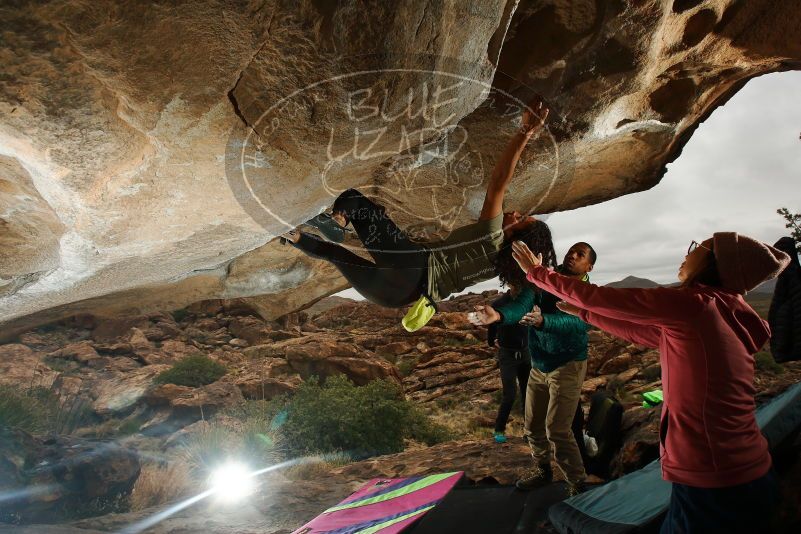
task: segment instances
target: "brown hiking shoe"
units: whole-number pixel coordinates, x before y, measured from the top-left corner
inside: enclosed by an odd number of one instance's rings
[[[553,480],[553,474],[550,466],[538,466],[527,476],[516,481],[515,485],[519,490],[527,491],[551,484]]]

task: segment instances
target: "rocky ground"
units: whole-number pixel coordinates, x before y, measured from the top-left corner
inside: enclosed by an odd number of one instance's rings
[[[35,484],[40,493],[28,499],[27,521],[58,517],[53,508],[62,510],[87,497],[100,497],[131,487],[148,455],[168,453],[176,439],[220,411],[247,400],[269,399],[292,391],[311,377],[344,373],[359,385],[378,378],[399,382],[410,399],[453,432],[456,440],[429,447],[413,443],[404,452],[340,466],[324,463],[307,464],[266,476],[257,496],[234,510],[205,502],[178,512],[147,532],[287,533],[343,498],[369,478],[403,476],[463,469],[471,482],[510,484],[528,465],[527,449],[520,437],[521,413],[513,412],[509,443],[497,446],[490,438],[500,387],[493,350],[486,346],[486,330],[467,324],[462,313],[494,296],[490,293],[463,296],[446,303],[427,327],[411,335],[399,325],[402,312],[345,300],[328,300],[275,322],[263,321],[250,308],[220,301],[207,301],[176,312],[115,319],[81,316],[19,335],[15,342],[0,346],[0,384],[49,387],[69,403],[64,411],[81,414],[81,420],[69,426],[69,435],[41,437],[7,429],[0,437],[0,489]],[[641,392],[661,387],[658,352],[627,343],[597,331],[591,331],[587,379],[582,388],[584,404],[595,391],[606,388],[624,403],[623,444],[612,465],[613,477],[639,468],[657,456],[658,409],[642,408]],[[153,377],[181,358],[199,352],[225,364],[230,371],[219,381],[199,388],[153,384]],[[19,532],[113,532],[155,514],[158,507],[136,512],[106,514],[52,527],[7,527]],[[801,379],[801,364],[769,365],[759,361],[756,382],[761,402]],[[67,472],[29,468],[66,458]],[[801,477],[792,476],[786,484],[797,484]]]

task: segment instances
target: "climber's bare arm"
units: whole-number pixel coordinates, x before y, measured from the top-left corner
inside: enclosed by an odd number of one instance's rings
[[[512,138],[497,162],[493,171],[488,185],[485,200],[478,220],[486,220],[494,218],[502,212],[504,196],[513,176],[515,168],[521,154],[527,143],[543,126],[550,110],[544,104],[541,98],[537,97],[529,103],[523,114],[520,129]]]

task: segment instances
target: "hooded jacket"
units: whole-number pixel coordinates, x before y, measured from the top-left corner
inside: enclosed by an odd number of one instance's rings
[[[781,362],[793,360],[801,360],[801,266],[798,259],[795,242],[792,238],[786,237],[779,240],[774,246],[791,256],[791,262],[778,277],[770,307],[768,319],[772,332],[771,343],[771,351],[774,358],[777,362]]]
[[[579,316],[585,321],[629,341],[659,349],[664,399],[660,424],[660,448],[663,479],[701,488],[727,487],[749,482],[764,475],[772,465],[767,443],[755,420],[754,355],[770,337],[769,327],[738,294],[732,291],[705,286],[672,288],[630,289],[600,287],[571,279],[540,266],[530,269],[527,279],[543,289],[583,309]]]

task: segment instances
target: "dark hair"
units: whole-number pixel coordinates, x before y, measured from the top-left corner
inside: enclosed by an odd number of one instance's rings
[[[709,259],[708,263],[704,269],[693,278],[687,281],[685,285],[702,284],[707,286],[718,287],[718,288],[723,287],[717,265],[716,258],[713,251],[708,254]]]
[[[585,242],[578,242],[577,245],[581,245],[587,247],[588,251],[589,249],[589,254],[590,264],[594,266],[597,260],[597,254],[595,250],[589,243]]]
[[[533,253],[543,255],[543,265],[556,268],[557,262],[550,229],[545,222],[537,220],[521,229],[514,231],[504,242],[495,259],[495,267],[502,286],[512,286],[521,289],[527,282],[525,274],[512,256],[512,241],[523,241]]]

